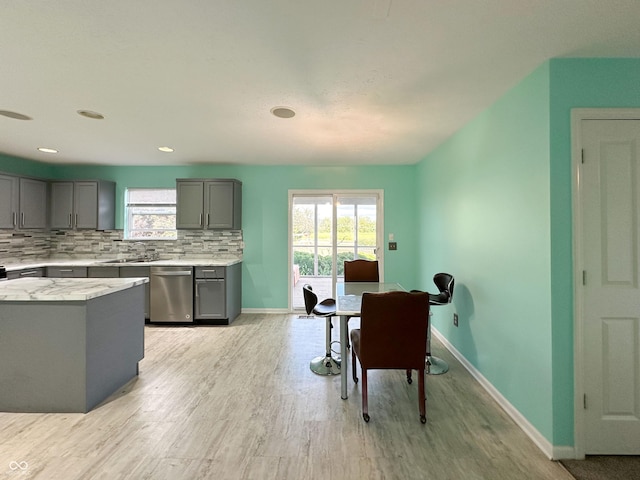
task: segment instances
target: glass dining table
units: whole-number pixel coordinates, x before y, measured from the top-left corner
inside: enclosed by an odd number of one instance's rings
[[[336,315],[340,316],[340,340],[341,362],[341,399],[347,399],[348,359],[347,347],[348,331],[348,319],[351,317],[359,317],[361,308],[362,295],[366,292],[376,293],[394,291],[404,291],[404,289],[399,283],[358,282],[338,282],[336,285]]]

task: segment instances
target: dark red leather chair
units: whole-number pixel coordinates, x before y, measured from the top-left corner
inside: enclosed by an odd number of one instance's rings
[[[378,261],[376,260],[356,259],[351,261],[344,261],[344,282],[379,282],[379,276]],[[350,343],[347,341],[347,349],[350,349]]]
[[[374,260],[357,259],[350,261],[344,261],[344,282],[379,282],[379,278],[378,261]]]
[[[352,348],[352,370],[354,382],[358,382],[356,371],[356,357],[359,359],[362,371],[362,407],[364,421],[369,422],[368,406],[367,371],[373,369],[402,369],[407,371],[407,381],[411,383],[411,370],[418,370],[418,390],[420,419],[422,423],[426,423],[425,402],[425,363],[429,314],[429,295],[425,292],[406,292],[395,291],[382,293],[364,293],[362,297],[360,329],[353,329],[350,333]]]

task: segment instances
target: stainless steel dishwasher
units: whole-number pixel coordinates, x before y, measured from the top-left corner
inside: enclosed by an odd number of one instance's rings
[[[193,311],[193,267],[157,267],[151,266],[150,271],[150,322],[171,322],[190,323],[194,322]]]

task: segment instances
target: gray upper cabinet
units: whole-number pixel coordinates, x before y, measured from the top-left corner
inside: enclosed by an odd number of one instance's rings
[[[176,227],[179,229],[194,229],[203,228],[203,214],[204,182],[192,181],[178,180],[176,186]]]
[[[20,212],[19,227],[23,229],[39,229],[47,227],[47,182],[35,179],[27,178],[20,178],[19,197]]]
[[[50,211],[51,227],[59,229],[68,229],[73,227],[73,182],[51,182]]]
[[[17,227],[18,223],[19,205],[18,207],[19,195],[19,178],[17,177],[6,175],[0,175],[0,229],[12,229]]]
[[[85,229],[106,230],[115,228],[115,183],[110,181],[91,180],[87,181],[55,181],[51,183],[50,207],[51,211],[51,228],[58,229]]]
[[[0,175],[0,228],[40,229],[47,228],[47,182],[42,180],[4,175]]]
[[[241,216],[242,208],[242,183],[237,180],[227,179],[177,179],[177,198],[176,221],[177,229],[203,229],[238,230],[242,228]]]

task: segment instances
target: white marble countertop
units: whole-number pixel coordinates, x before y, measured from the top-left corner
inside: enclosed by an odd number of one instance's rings
[[[84,301],[147,283],[149,278],[142,277],[138,278],[26,278],[0,282],[0,302],[5,301]]]
[[[178,259],[162,259],[150,261],[118,262],[111,263],[109,260],[116,260],[115,258],[95,259],[43,259],[39,261],[30,261],[27,263],[20,263],[4,264],[7,272],[32,268],[38,268],[50,266],[60,267],[71,266],[111,267],[116,266],[206,266],[218,267],[229,266],[242,262],[241,258],[190,258],[186,257]]]

